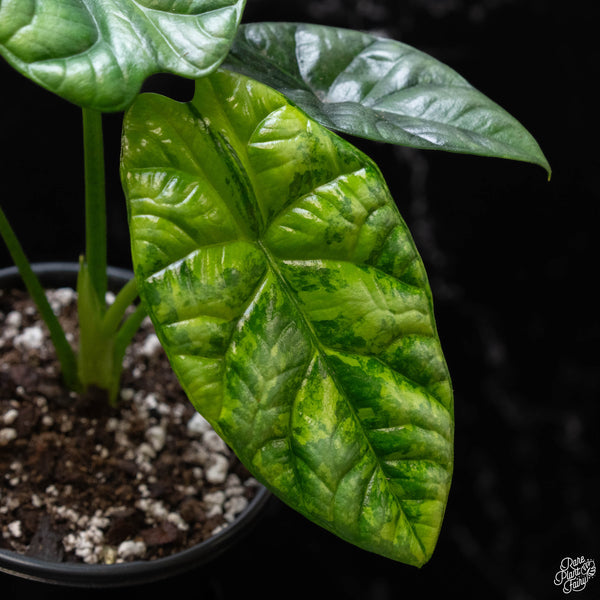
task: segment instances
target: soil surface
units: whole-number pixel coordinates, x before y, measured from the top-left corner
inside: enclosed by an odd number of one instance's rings
[[[145,320],[126,356],[118,407],[113,408],[98,390],[79,396],[63,388],[58,365],[44,325],[25,292],[0,292],[0,547],[55,561],[84,562],[90,564],[156,559],[195,545],[229,524],[247,505],[255,493],[258,485],[210,426],[191,406],[174,376],[149,320]],[[71,339],[76,340],[75,292],[67,287],[47,292],[52,305]]]

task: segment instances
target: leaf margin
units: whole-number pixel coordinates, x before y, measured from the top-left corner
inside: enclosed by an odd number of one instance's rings
[[[417,148],[516,160],[537,165],[545,169],[550,180],[551,168],[536,140],[518,121],[496,103],[470,85],[460,74],[431,56],[402,42],[359,31],[322,25],[287,22],[261,22],[241,25],[223,67],[248,76],[275,88],[324,126],[341,133],[372,140]],[[335,73],[328,73],[328,65],[340,59],[333,53],[324,58],[312,56],[314,52],[308,43],[297,41],[304,33],[312,36],[313,40],[321,40],[329,53],[334,45],[342,56],[354,42],[362,51],[375,44],[383,44],[400,54],[407,54],[424,72],[424,80],[446,80],[453,83],[445,90],[442,86],[435,90],[422,85],[408,102],[420,104],[429,93],[431,105],[442,101],[449,105],[455,104],[462,93],[464,106],[457,106],[452,109],[459,114],[465,109],[484,112],[479,121],[495,119],[497,129],[512,130],[510,141],[503,141],[499,135],[483,135],[463,127],[447,127],[443,131],[440,124],[400,113],[400,104],[383,109],[374,107],[355,101],[330,101],[327,97],[330,92],[321,82],[331,80]],[[304,73],[320,65],[323,71],[318,75],[323,81],[308,81]],[[378,74],[376,60],[372,60],[375,65],[367,75],[374,80]],[[348,56],[342,62],[346,67]],[[440,100],[434,96],[440,91]],[[395,93],[407,91],[400,88]],[[354,84],[361,81],[355,77]]]

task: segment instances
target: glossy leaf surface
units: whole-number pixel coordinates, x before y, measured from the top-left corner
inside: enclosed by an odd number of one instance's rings
[[[215,69],[226,55],[240,20],[245,0],[44,0],[1,0],[0,5],[0,53],[19,71],[45,88],[78,105],[102,111],[120,110],[129,104],[138,92],[145,78],[156,72],[169,72],[188,77],[199,77]]]
[[[286,23],[256,23],[241,25],[225,65],[279,90],[319,122],[332,129],[364,138],[421,148],[514,159],[538,164],[550,172],[550,168],[536,141],[516,119],[474,88],[454,70],[428,55],[400,42],[355,31],[317,25]]]
[[[128,202],[133,258],[139,288],[160,339],[189,398],[256,477],[292,507],[339,536],[362,547],[409,564],[421,565],[430,557],[438,537],[449,490],[453,461],[453,401],[450,381],[434,323],[431,296],[421,258],[377,168],[367,157],[294,107],[279,93],[237,74],[222,70],[197,82],[195,100],[185,105],[157,95],[140,95],[125,117],[122,176]]]

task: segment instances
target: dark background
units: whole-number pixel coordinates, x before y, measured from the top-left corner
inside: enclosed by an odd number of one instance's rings
[[[26,582],[0,574],[0,596],[6,598],[141,597],[145,592],[230,600],[241,597],[384,600],[434,598],[455,593],[458,597],[515,600],[563,598],[553,579],[563,556],[582,556],[600,562],[598,481],[599,363],[600,322],[597,309],[599,195],[596,182],[600,164],[594,145],[598,136],[596,80],[600,73],[596,2],[531,0],[307,0],[299,4],[279,0],[249,0],[243,21],[288,20],[320,23],[380,32],[423,49],[456,69],[472,83],[518,118],[537,139],[554,169],[550,183],[541,168],[509,161],[409,150],[372,143],[360,144],[380,165],[426,263],[434,295],[439,332],[453,378],[456,407],[456,470],[442,533],[432,560],[420,571],[356,549],[314,526],[275,499],[244,543],[207,566],[162,583],[114,591],[74,590]],[[75,260],[83,248],[83,198],[80,113],[77,109],[37,87],[1,63],[2,202],[32,261]],[[130,263],[124,206],[116,174],[121,115],[107,116],[107,169],[116,182],[109,187],[110,264],[127,267]],[[599,574],[577,598],[600,598]],[[190,86],[166,83],[185,99]],[[0,249],[0,267],[11,264],[4,248]]]

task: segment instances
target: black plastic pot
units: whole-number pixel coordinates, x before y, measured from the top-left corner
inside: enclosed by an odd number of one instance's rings
[[[46,561],[26,556],[13,551],[0,549],[0,571],[27,579],[64,586],[104,588],[129,586],[149,583],[174,576],[207,563],[225,552],[239,541],[257,521],[271,494],[262,485],[248,506],[232,523],[215,535],[194,547],[170,556],[150,561],[139,561],[107,565],[88,565],[77,563],[59,563]],[[40,263],[32,265],[42,284],[46,287],[74,286],[79,268],[77,263]],[[23,288],[23,283],[16,267],[0,269],[0,289]],[[108,268],[109,289],[117,290],[134,275],[128,270],[116,268]]]

